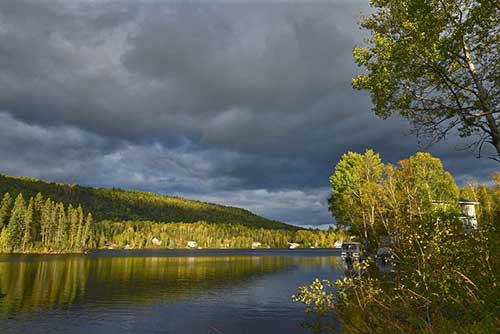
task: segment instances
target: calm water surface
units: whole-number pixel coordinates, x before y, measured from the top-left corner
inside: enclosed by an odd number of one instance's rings
[[[103,251],[85,255],[38,256],[34,255],[0,255],[0,334],[49,333],[173,333],[177,334],[192,333],[260,333],[311,333],[300,325],[308,319],[303,310],[303,306],[292,302],[291,295],[297,292],[297,286],[310,283],[315,277],[333,279],[341,277],[343,272],[337,250],[239,250],[155,251]]]

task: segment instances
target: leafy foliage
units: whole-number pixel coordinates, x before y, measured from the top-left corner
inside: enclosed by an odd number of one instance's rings
[[[418,216],[435,202],[450,203],[457,202],[459,195],[459,190],[451,174],[444,170],[440,160],[427,153],[420,152],[408,159],[400,161],[398,166],[384,165],[381,161],[380,156],[368,149],[364,154],[350,152],[343,155],[330,179],[332,187],[332,193],[329,201],[331,210],[335,217],[338,224],[349,228],[351,234],[378,245],[378,237],[391,228],[390,221],[402,217],[413,217]]]
[[[385,172],[379,181],[377,194],[380,200],[373,206],[351,207],[359,213],[351,220],[341,220],[359,239],[367,241],[368,245],[364,251],[367,259],[356,265],[357,273],[336,282],[315,280],[310,286],[300,287],[298,295],[294,299],[307,305],[307,309],[321,318],[332,316],[342,323],[344,333],[498,333],[500,321],[500,231],[500,174],[493,176],[494,187],[471,185],[462,190],[462,194],[481,203],[479,207],[479,224],[476,230],[465,229],[458,205],[459,191],[451,175],[444,170],[439,160],[427,154],[419,153],[414,156],[400,162],[398,166],[385,165]],[[339,183],[337,179],[343,175],[352,175],[363,169],[364,159],[352,154],[344,156],[343,160],[355,157],[359,163],[346,168],[345,161],[340,163],[334,174],[332,187]],[[379,245],[389,248],[392,255],[389,270],[383,270],[372,260]],[[349,188],[332,189],[332,196],[349,198],[372,187],[371,183],[360,182],[355,193]],[[361,215],[365,220],[372,209],[375,213],[374,226],[365,231],[357,218]],[[335,327],[316,326],[317,330],[335,331]],[[344,211],[333,208],[333,214],[344,215]]]
[[[430,139],[431,143],[442,139],[452,129],[458,129],[460,136],[465,137],[475,136],[474,144],[478,146],[480,155],[483,143],[491,143],[497,152],[495,159],[500,161],[500,70],[498,51],[500,42],[500,8],[497,1],[465,0],[407,0],[403,1],[371,0],[372,13],[362,19],[361,26],[371,32],[365,46],[354,48],[354,60],[367,71],[353,78],[353,87],[370,91],[376,114],[384,118],[396,112],[411,120],[418,136]]]
[[[368,239],[368,230],[375,228],[375,208],[381,199],[380,192],[380,185],[384,171],[384,167],[378,154],[376,154],[371,150],[367,150],[365,154],[361,154],[350,152],[342,156],[342,158],[335,168],[335,172],[330,178],[330,182],[332,186],[332,194],[329,200],[330,207],[330,211],[334,212],[338,224],[352,227],[351,233],[362,235],[366,239]]]
[[[347,238],[342,233],[338,233],[332,230],[327,231],[313,230],[291,230],[258,228],[237,224],[222,224],[202,222],[192,223],[172,223],[168,224],[146,221],[113,222],[103,221],[95,225],[96,247],[102,248],[111,245],[117,248],[123,248],[127,246],[131,248],[151,248],[155,247],[168,248],[186,248],[189,241],[195,241],[198,247],[205,248],[252,248],[253,242],[259,242],[261,248],[288,248],[291,242],[299,243],[301,247],[314,247],[331,248],[337,240]],[[155,245],[152,240],[156,238],[160,245]]]

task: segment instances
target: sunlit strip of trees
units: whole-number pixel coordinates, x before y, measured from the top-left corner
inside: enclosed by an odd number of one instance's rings
[[[118,222],[103,221],[95,224],[96,247],[101,248],[109,247],[124,248],[152,248],[156,247],[165,248],[186,248],[189,241],[195,241],[198,247],[205,248],[252,248],[252,246],[262,248],[288,248],[292,242],[297,243],[302,247],[332,248],[336,240],[344,240],[346,236],[344,232],[331,229],[326,231],[301,229],[295,231],[291,230],[258,228],[235,223],[220,224],[203,222],[191,223],[162,223],[147,221],[140,221]]]
[[[14,200],[8,192],[4,194],[0,207],[0,251],[9,253],[14,252],[77,252],[93,246],[93,221],[92,214],[85,214],[81,206],[74,208],[71,204],[67,206],[60,202],[55,202],[49,198],[45,199],[39,192],[35,197],[31,197],[26,200],[20,192]]]
[[[344,230],[335,230],[331,228],[326,231],[298,229],[281,229],[265,228],[257,226],[253,227],[240,223],[211,222],[201,221],[193,223],[146,221],[110,221],[106,220],[95,223],[91,213],[86,213],[80,204],[76,208],[71,204],[66,206],[61,202],[56,202],[39,194],[26,200],[21,192],[14,200],[9,192],[4,194],[0,207],[0,252],[7,253],[64,253],[79,252],[95,248],[129,248],[133,249],[154,248],[162,248],[175,249],[186,248],[189,241],[194,241],[199,248],[288,248],[293,242],[304,248],[332,248],[336,241],[346,239]]]

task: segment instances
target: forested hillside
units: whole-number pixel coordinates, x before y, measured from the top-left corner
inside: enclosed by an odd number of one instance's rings
[[[173,197],[144,192],[84,187],[80,186],[51,183],[33,179],[0,175],[0,253],[20,252],[25,253],[56,253],[79,252],[95,248],[131,248],[135,249],[148,248],[187,248],[189,242],[195,242],[195,247],[208,248],[286,248],[293,243],[297,243],[296,247],[332,247],[336,241],[346,238],[345,234],[339,231],[306,230],[260,217],[246,210]]]
[[[13,199],[21,192],[25,198],[35,197],[39,193],[57,202],[63,202],[67,207],[70,203],[73,207],[81,206],[93,214],[95,221],[109,220],[114,221],[136,221],[179,222],[190,223],[200,221],[215,223],[236,223],[249,226],[277,229],[289,229],[294,230],[298,228],[258,216],[244,209],[219,205],[170,196],[165,196],[147,192],[128,190],[85,187],[77,185],[71,185],[47,182],[31,178],[7,176],[0,174],[0,199],[7,191]]]
[[[14,199],[7,191],[0,202],[0,253],[65,253],[80,252],[95,248],[118,248],[131,249],[154,248],[167,248],[171,249],[190,248],[286,248],[293,243],[298,247],[332,247],[337,240],[343,240],[346,236],[342,232],[332,230],[326,231],[298,229],[270,228],[243,225],[238,223],[212,223],[201,221],[190,223],[142,221],[100,221],[94,225],[92,213],[84,211],[81,205],[75,206],[54,201],[39,193],[35,197],[25,198],[21,192]]]

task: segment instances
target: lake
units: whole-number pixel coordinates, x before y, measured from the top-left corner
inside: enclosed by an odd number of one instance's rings
[[[314,278],[335,279],[344,275],[338,250],[304,249],[290,250],[194,250],[95,251],[85,255],[0,255],[0,333],[86,333],[173,333],[178,334],[281,333],[294,334],[312,332],[300,325],[308,319],[302,304],[292,302],[291,295],[297,292],[297,287],[312,282]]]

